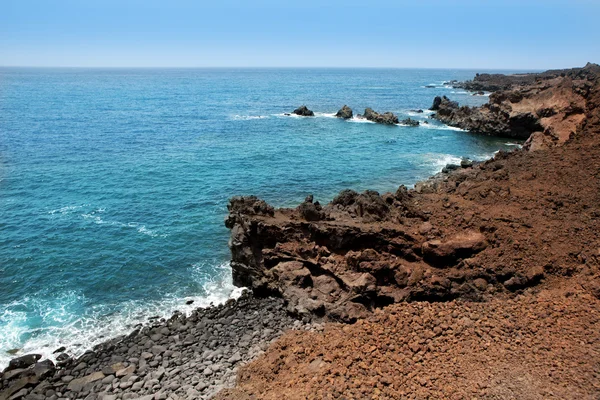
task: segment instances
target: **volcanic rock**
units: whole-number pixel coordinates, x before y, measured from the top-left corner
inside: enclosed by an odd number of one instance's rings
[[[314,112],[310,110],[304,105],[301,106],[293,111],[293,115],[294,114],[301,116],[314,116]]]
[[[335,116],[338,118],[347,119],[351,119],[353,116],[353,112],[351,108],[346,105],[344,105],[336,114]]]
[[[382,114],[376,112],[370,108],[366,108],[364,114],[361,116],[366,119],[373,122],[390,125],[394,124],[398,124],[399,121],[397,116],[391,112],[387,112]]]

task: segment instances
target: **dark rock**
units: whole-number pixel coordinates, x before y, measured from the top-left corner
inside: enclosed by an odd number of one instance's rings
[[[59,348],[54,351],[53,354],[57,354],[62,353],[66,350],[66,347],[63,346]]]
[[[351,108],[346,105],[344,105],[336,114],[335,116],[338,118],[347,119],[351,119],[353,116],[353,112]]]
[[[39,354],[29,354],[11,360],[7,368],[5,368],[4,373],[15,369],[26,368],[30,366],[35,364],[42,356]]]
[[[310,110],[304,105],[301,106],[293,111],[294,114],[301,116],[314,116],[314,112]]]
[[[461,161],[460,166],[463,168],[472,168],[474,164],[472,160],[465,158],[464,157]]]
[[[376,112],[370,108],[366,108],[363,117],[368,120],[377,123],[389,125],[393,124],[397,124],[399,121],[397,116],[390,112],[385,112],[387,113],[380,114]]]
[[[449,173],[452,171],[453,171],[457,170],[461,168],[461,165],[453,164],[448,164],[442,169],[442,173]]]
[[[411,119],[412,118],[407,118],[401,121],[400,122],[401,125],[404,125],[412,127],[417,127],[420,125],[419,121]]]
[[[37,363],[33,367],[33,372],[40,380],[45,379],[53,375],[56,369],[55,364],[50,360],[47,359]]]

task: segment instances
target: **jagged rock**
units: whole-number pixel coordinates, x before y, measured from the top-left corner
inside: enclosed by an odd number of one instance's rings
[[[351,108],[346,105],[344,105],[336,114],[335,116],[338,118],[347,119],[351,119],[353,116],[353,112]]]
[[[376,112],[370,108],[366,108],[362,117],[370,121],[382,124],[386,124],[389,125],[394,124],[398,124],[399,121],[397,116],[390,112],[385,112],[387,113],[380,114]]]
[[[314,112],[310,110],[304,105],[301,106],[293,111],[294,114],[301,116],[314,116]]]
[[[585,97],[589,95],[589,89],[595,82],[600,66],[590,63],[583,68],[568,70],[549,71],[538,74],[506,75],[494,75],[482,74],[476,77],[474,81],[463,85],[467,90],[485,90],[496,91],[490,95],[489,103],[478,107],[461,107],[445,97],[436,97],[431,109],[437,111],[434,117],[444,123],[480,134],[526,139],[536,135],[525,148],[531,150],[545,149],[566,142],[575,132],[587,113]]]
[[[411,119],[412,118],[407,118],[399,122],[402,125],[404,125],[412,127],[417,127],[420,125],[419,121]]]

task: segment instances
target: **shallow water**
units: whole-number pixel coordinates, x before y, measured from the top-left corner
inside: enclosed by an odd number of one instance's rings
[[[228,232],[223,223],[228,197],[254,193],[276,206],[294,205],[310,193],[324,203],[342,189],[393,191],[401,184],[411,185],[464,156],[479,159],[490,157],[496,150],[513,148],[507,140],[477,136],[434,122],[422,127],[382,126],[358,120],[342,121],[332,116],[345,103],[358,112],[368,107],[426,121],[428,115],[409,111],[429,108],[434,96],[445,94],[464,104],[477,105],[488,99],[441,85],[447,79],[470,79],[476,71],[456,70],[310,69],[4,69],[0,73],[0,368],[12,357],[7,350],[40,351],[47,355],[63,344],[76,354],[105,338],[125,332],[150,317],[221,301],[232,295],[227,243]],[[288,117],[284,115],[303,103],[318,114],[313,118]],[[194,305],[184,305],[187,299],[195,300]]]

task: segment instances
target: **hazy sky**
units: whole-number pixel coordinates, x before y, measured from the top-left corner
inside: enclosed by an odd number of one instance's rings
[[[588,61],[600,62],[600,0],[541,1],[467,0],[448,1],[312,0],[277,1],[270,0],[240,1],[229,0],[203,1],[179,0],[0,0],[0,66],[173,66],[192,67],[215,66],[287,66],[493,68],[537,69],[582,66]]]

